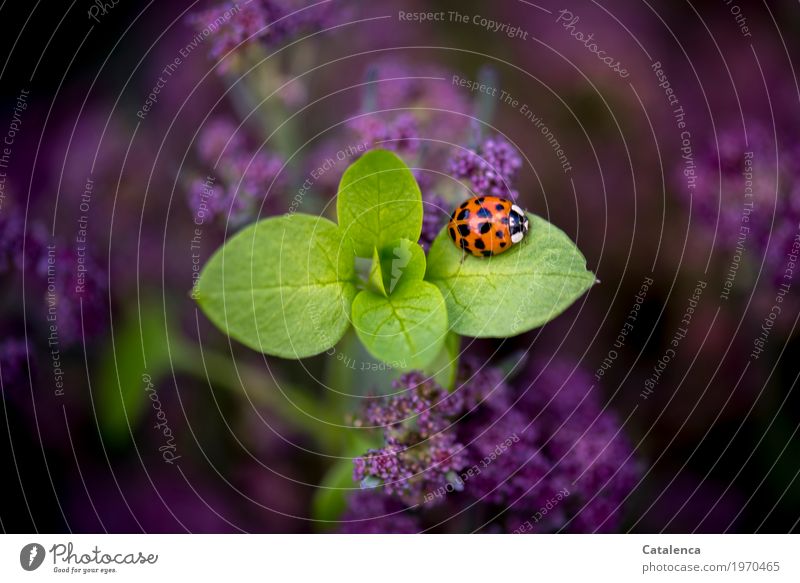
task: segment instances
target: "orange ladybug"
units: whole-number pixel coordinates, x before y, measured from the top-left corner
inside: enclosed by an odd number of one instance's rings
[[[529,221],[525,211],[509,200],[494,196],[483,196],[467,200],[453,211],[448,226],[448,233],[456,246],[477,257],[488,257],[502,253],[521,241],[529,231]]]

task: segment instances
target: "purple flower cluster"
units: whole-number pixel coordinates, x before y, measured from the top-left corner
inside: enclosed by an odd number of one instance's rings
[[[188,202],[196,221],[206,222],[222,216],[235,228],[254,220],[260,213],[268,193],[283,186],[281,173],[284,163],[282,157],[263,151],[249,150],[244,133],[233,123],[225,119],[213,119],[201,132],[198,138],[197,151],[199,159],[211,168],[212,175],[192,180],[187,190]]]
[[[40,229],[34,229],[31,239],[33,244],[26,246],[26,259],[30,259],[35,267],[35,287],[41,291],[42,310],[39,310],[50,328],[57,330],[57,341],[65,347],[95,340],[107,330],[109,318],[108,295],[108,275],[89,249],[78,250],[63,243],[59,240],[42,239],[44,232]]]
[[[308,2],[297,0],[252,0],[246,3],[225,2],[191,15],[188,21],[199,35],[212,37],[211,47],[209,53],[212,59],[217,60],[251,42],[258,42],[269,47],[278,46],[303,33],[310,32],[330,26],[331,20],[335,14],[335,8],[329,3],[311,8]],[[222,64],[221,70],[226,71],[230,64]]]
[[[372,450],[354,461],[354,479],[366,488],[381,485],[384,492],[389,495],[396,495],[408,504],[419,503],[426,492],[442,483],[449,472],[459,469],[464,466],[463,447],[455,439],[455,433],[449,430],[451,416],[461,409],[461,402],[457,395],[451,395],[432,380],[419,373],[413,372],[404,375],[392,384],[398,394],[371,402],[365,411],[364,420],[366,424],[382,428],[384,439],[384,448]]]
[[[106,272],[98,263],[91,249],[71,247],[59,238],[52,238],[41,222],[31,219],[26,230],[23,216],[13,209],[4,209],[0,217],[0,275],[21,272],[24,268],[31,308],[36,320],[40,319],[45,329],[57,328],[57,340],[65,346],[76,344],[83,338],[90,340],[104,332],[108,321],[107,280]],[[16,344],[10,341],[2,350],[8,355]]]
[[[419,149],[419,131],[417,119],[413,114],[405,112],[395,116],[391,116],[384,114],[372,114],[356,117],[348,123],[349,127],[354,130],[357,136],[357,142],[365,144],[369,147],[388,149],[406,155],[414,155]]]
[[[522,159],[517,150],[504,138],[498,136],[485,140],[475,151],[466,149],[459,151],[450,161],[448,171],[455,178],[468,180],[472,191],[477,196],[497,196],[514,200],[518,197],[518,192],[511,187],[522,164]]]
[[[444,143],[461,139],[468,126],[469,100],[446,80],[450,78],[450,72],[439,67],[408,63],[401,59],[393,58],[382,58],[372,63],[364,76],[370,81],[365,85],[362,100],[361,113],[391,116],[383,121],[384,125],[392,121],[391,114],[398,114],[390,135],[402,136],[404,132],[413,132],[415,138],[421,134],[434,136],[436,140]],[[409,118],[414,120],[413,125]]]
[[[199,134],[197,142],[197,152],[200,159],[214,167],[225,155],[231,156],[246,150],[246,141],[244,131],[228,118],[217,117],[210,119]]]
[[[344,519],[350,521],[341,528],[348,532],[418,532],[431,508],[442,506],[454,516],[467,513],[475,530],[538,532],[559,530],[579,532],[612,531],[620,526],[623,504],[637,482],[639,471],[632,449],[615,414],[605,409],[587,374],[561,363],[532,366],[527,372],[528,386],[511,387],[500,371],[467,357],[460,369],[456,392],[449,393],[416,372],[404,376],[395,387],[404,392],[368,406],[366,419],[384,428],[385,447],[356,460],[354,478],[375,488],[351,498]],[[399,515],[402,526],[394,525],[385,507],[392,500],[416,506]],[[425,454],[409,462],[409,434],[418,441],[412,446],[425,448]],[[438,454],[447,464],[427,465],[436,463]],[[421,436],[434,436],[437,440],[423,440]]]
[[[632,445],[626,437],[616,415],[604,407],[597,389],[588,373],[563,363],[535,366],[537,375],[521,401],[521,409],[534,419],[540,433],[538,443],[554,469],[550,478],[551,490],[565,488],[569,489],[572,512],[569,520],[562,525],[565,530],[580,532],[613,531],[619,526],[622,516],[622,505],[639,479],[639,466],[634,458]]]
[[[417,107],[422,109],[417,113],[421,117],[429,117],[435,113],[432,109],[438,109],[455,114],[463,114],[469,111],[469,103],[462,94],[447,81],[451,77],[450,72],[436,66],[417,63],[412,64],[398,58],[383,58],[375,61],[370,68],[370,76],[374,81],[375,107],[380,110],[399,108]],[[456,120],[451,119],[451,124]]]
[[[699,154],[693,192],[686,188],[687,178],[691,178],[691,172],[681,167],[678,173],[678,190],[685,193],[686,202],[692,205],[692,218],[699,222],[704,232],[715,239],[715,244],[729,253],[741,248],[755,262],[754,269],[764,257],[764,276],[767,281],[779,281],[783,275],[787,256],[800,232],[800,147],[791,140],[777,139],[762,126],[752,125],[746,133],[740,129],[726,129]]]

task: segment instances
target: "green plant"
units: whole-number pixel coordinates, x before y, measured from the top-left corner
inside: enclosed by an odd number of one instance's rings
[[[203,270],[196,291],[196,299],[209,318],[223,331],[253,349],[283,358],[303,358],[327,351],[339,342],[351,325],[369,354],[398,368],[424,368],[439,362],[451,362],[457,351],[457,334],[478,337],[509,337],[541,326],[561,313],[595,282],[594,274],[586,270],[584,256],[564,233],[540,217],[529,215],[532,231],[523,241],[505,253],[490,259],[464,257],[442,229],[427,257],[419,245],[423,208],[420,190],[410,170],[393,152],[373,149],[349,167],[342,177],[337,200],[338,225],[324,218],[299,213],[264,219],[237,234],[215,253]],[[364,262],[370,269],[357,269]]]

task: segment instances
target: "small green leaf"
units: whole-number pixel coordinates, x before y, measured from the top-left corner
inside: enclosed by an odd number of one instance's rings
[[[529,214],[530,231],[523,241],[503,254],[489,258],[479,258],[467,255],[462,262],[463,252],[455,247],[445,229],[438,235],[429,252],[426,279],[439,287],[446,301],[451,329],[460,334],[475,337],[510,337],[543,325],[558,316],[595,283],[595,276],[586,270],[584,257],[565,233],[542,218]]]
[[[337,202],[338,219],[345,236],[352,244],[356,254],[361,257],[371,257],[375,248],[382,249],[395,240],[402,238],[417,242],[421,231],[423,211],[420,190],[412,173],[403,161],[393,153],[385,150],[373,150],[365,154],[345,171],[339,186]]]
[[[328,349],[341,339],[348,327],[351,304],[356,294],[354,260],[351,252],[343,242],[340,229],[327,219],[300,214],[262,220],[238,233],[213,255],[203,270],[196,292],[196,300],[214,324],[229,335],[251,348],[271,355],[288,358],[301,358],[318,354]]]
[[[447,310],[442,295],[434,285],[422,280],[400,285],[391,296],[386,297],[367,290],[360,292],[353,303],[353,323],[359,338],[371,354],[396,368],[420,368],[430,363],[440,351],[447,334]]]
[[[418,244],[407,239],[399,239],[388,244],[380,251],[378,255],[381,266],[380,270],[383,278],[384,289],[390,294],[402,283],[423,280],[426,269],[426,260],[424,251]]]

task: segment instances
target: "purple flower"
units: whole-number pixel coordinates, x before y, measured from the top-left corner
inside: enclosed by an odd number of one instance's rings
[[[404,375],[392,384],[397,394],[371,402],[365,412],[365,419],[369,424],[381,427],[384,435],[384,448],[373,450],[354,461],[354,479],[365,487],[380,486],[387,495],[397,494],[407,504],[419,503],[427,492],[447,483],[447,473],[461,468],[464,464],[463,448],[456,440],[455,432],[450,429],[449,418],[461,409],[461,400],[455,395],[449,394],[432,380],[419,373],[413,372]]]
[[[279,190],[284,186],[280,174],[284,164],[281,157],[260,151],[252,154],[245,154],[235,157],[228,161],[225,170],[228,176],[228,190],[224,210],[230,223],[235,227],[243,225],[255,219],[262,211],[262,206],[269,195],[275,198]]]
[[[56,244],[49,232],[42,222],[33,220],[28,223],[24,239],[24,254],[21,247],[16,257],[17,265],[19,269],[25,269],[26,273],[35,277],[42,281],[46,279],[48,272],[48,249]]]
[[[456,396],[450,394],[430,378],[419,372],[411,372],[403,375],[391,384],[396,393],[389,398],[379,398],[368,405],[365,412],[365,419],[373,425],[389,429],[413,421],[421,433],[426,436],[443,429],[442,420],[461,409]]]
[[[26,243],[26,269],[33,278],[31,289],[38,293],[42,308],[38,312],[49,330],[49,336],[62,347],[78,344],[83,340],[88,342],[105,333],[108,325],[108,277],[106,271],[97,260],[90,246],[68,246],[58,239],[53,239],[40,224],[34,222],[29,231],[29,239]]]
[[[226,197],[224,188],[218,185],[214,179],[209,176],[204,179],[198,178],[192,181],[188,190],[188,202],[196,222],[203,223],[214,220],[224,209],[224,205]]]
[[[458,443],[454,432],[441,432],[409,445],[391,440],[381,450],[370,450],[366,455],[354,460],[354,479],[365,489],[377,488],[386,495],[395,495],[405,503],[411,505],[423,502],[427,495],[448,483],[452,477],[452,472],[459,470],[466,464],[462,445]]]
[[[356,117],[347,124],[356,132],[358,142],[367,144],[371,147],[381,148],[395,151],[404,155],[414,155],[419,149],[419,129],[416,117],[410,113],[402,113],[396,116],[373,114]]]
[[[209,54],[214,61],[222,58],[227,54],[240,48],[244,43],[257,42],[269,47],[279,46],[302,33],[310,32],[329,26],[333,17],[337,15],[337,9],[329,4],[311,8],[306,3],[295,0],[251,0],[246,3],[226,2],[189,16],[189,22],[199,36],[212,38]],[[221,71],[226,71],[231,66],[228,62],[221,65]]]
[[[460,369],[455,391],[450,394],[418,373],[406,374],[394,388],[407,390],[369,405],[365,419],[384,426],[385,447],[367,453],[355,462],[354,477],[381,497],[392,497],[408,505],[416,504],[415,513],[423,523],[430,507],[441,506],[457,514],[467,511],[474,521],[472,528],[484,528],[491,531],[541,532],[563,530],[580,532],[611,531],[620,525],[623,504],[640,474],[632,449],[615,415],[603,407],[587,373],[559,362],[532,366],[525,377],[534,380],[526,386],[511,387],[500,370],[483,365],[469,355]]]
[[[417,134],[424,133],[444,142],[461,140],[468,125],[468,114],[471,108],[470,103],[465,94],[457,90],[449,81],[453,75],[450,71],[434,66],[416,63],[412,64],[396,58],[382,58],[372,63],[365,74],[369,82],[365,84],[361,112],[380,112],[388,114],[401,109],[416,119]]]
[[[500,136],[485,140],[475,151],[469,150],[460,150],[450,161],[448,170],[454,178],[468,180],[475,196],[497,196],[505,198],[517,199],[518,192],[511,187],[519,169],[522,165],[522,160],[516,149],[507,141]]]
[[[268,188],[275,188],[274,182],[279,175],[284,163],[281,157],[263,151],[259,151],[248,155],[242,155],[231,158],[227,166],[233,177],[241,182],[241,188],[254,195],[262,192],[266,193]]]
[[[108,324],[108,299],[107,290],[108,280],[105,269],[101,267],[89,250],[63,249],[57,252],[55,278],[48,276],[45,303],[50,314],[54,300],[60,339],[66,345],[77,344],[94,340],[106,332]]]
[[[532,512],[537,509],[556,493],[563,480],[553,472],[553,465],[541,445],[542,441],[536,426],[520,411],[512,409],[504,413],[486,416],[482,421],[466,424],[462,432],[462,439],[468,443],[471,463],[483,470],[465,486],[469,489],[469,494],[482,502],[500,505],[513,505],[514,510]]]
[[[201,160],[210,165],[216,165],[224,155],[231,156],[241,153],[245,147],[245,139],[243,130],[227,118],[214,118],[201,131],[198,136],[197,151]]]
[[[445,225],[447,224],[450,212],[450,207],[445,199],[437,194],[423,194],[423,203],[424,209],[422,229],[419,242],[427,254],[433,241]]]
[[[522,409],[541,418],[540,429],[544,438],[541,442],[555,467],[556,488],[566,487],[570,490],[569,505],[573,513],[565,526],[567,530],[580,532],[609,531],[616,529],[621,522],[622,504],[636,483],[640,470],[629,441],[615,414],[602,406],[598,389],[587,372],[558,362],[545,365],[535,365],[534,371],[538,377],[521,401]]]
[[[469,103],[462,94],[455,89],[449,81],[451,77],[450,72],[439,67],[417,63],[412,64],[400,59],[392,58],[385,58],[375,61],[370,67],[370,76],[375,82],[375,106],[379,109],[388,109],[418,106],[439,108],[456,113],[466,113],[469,109]],[[419,114],[425,115],[424,111]]]
[[[354,479],[362,484],[362,487],[366,488],[379,483],[384,484],[388,494],[402,491],[406,487],[405,483],[412,475],[399,458],[399,454],[402,450],[400,446],[388,445],[384,448],[379,450],[371,449],[363,456],[354,460]],[[373,480],[377,483],[371,484]]]
[[[233,2],[226,2],[200,12],[191,15],[188,20],[198,34],[204,37],[212,36],[209,53],[212,59],[216,60],[239,47],[245,41],[255,37],[264,31],[271,16],[269,3],[265,3],[258,0],[253,0],[243,5]]]
[[[489,363],[470,354],[464,354],[459,365],[457,379],[456,392],[463,401],[465,413],[474,413],[482,406],[497,411],[506,411],[512,404],[511,389],[506,381],[505,376],[499,369],[492,367]]]
[[[235,124],[225,119],[211,121],[201,134],[198,143],[198,154],[201,161],[212,167],[211,174],[202,178],[196,177],[191,181],[187,190],[188,203],[196,220],[209,221],[222,216],[232,227],[237,228],[255,219],[260,212],[268,193],[279,191],[285,186],[281,173],[284,163],[282,157],[263,151],[253,151],[248,148],[246,137],[241,131],[237,132]]]

